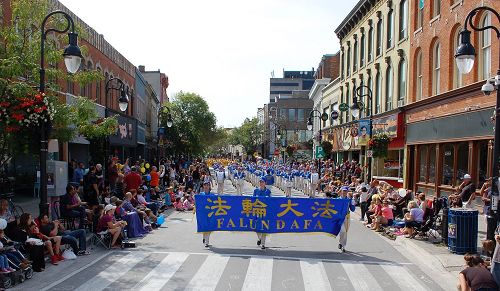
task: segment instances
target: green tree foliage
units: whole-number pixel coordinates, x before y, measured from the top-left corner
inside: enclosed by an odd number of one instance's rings
[[[331,155],[333,148],[333,144],[331,142],[327,141],[322,141],[321,145],[325,154],[326,159],[327,158],[331,157]]]
[[[258,119],[255,117],[251,119],[246,118],[243,123],[240,127],[234,129],[231,135],[230,139],[230,143],[234,145],[242,145],[248,155],[252,155],[258,148],[263,132],[263,126],[259,124]]]
[[[48,0],[11,0],[12,13],[11,18],[13,23],[7,23],[0,27],[0,101],[5,100],[15,101],[23,98],[29,100],[38,94],[40,57],[41,31],[41,25],[44,18],[51,10]],[[79,72],[73,75],[66,73],[62,53],[67,43],[67,34],[49,33],[45,45],[46,81],[46,91],[47,97],[53,109],[51,138],[56,138],[62,141],[70,141],[75,135],[80,135],[90,138],[101,137],[114,132],[117,123],[115,118],[109,118],[98,120],[93,101],[81,97],[77,98],[72,106],[67,105],[65,95],[60,93],[58,82],[63,82],[67,80],[83,85],[103,79],[103,76],[96,71]],[[27,143],[38,137],[37,131],[29,127],[24,127],[13,133],[9,124],[1,123],[0,128],[0,167],[5,164],[16,151],[26,151],[27,147],[22,145],[23,141]],[[66,18],[59,16],[50,17],[45,29],[52,28],[64,29],[67,25]],[[16,113],[27,117],[30,112],[17,109]],[[82,52],[85,56],[87,52],[86,48],[82,46]],[[26,138],[19,140],[19,135]],[[14,113],[6,110],[6,114]],[[84,36],[80,31],[80,37]]]
[[[209,109],[207,102],[199,95],[195,93],[181,91],[174,96],[172,102],[168,103],[173,119],[173,127],[167,128],[166,137],[172,144],[172,151],[176,153],[183,153],[197,156],[201,156],[205,154],[209,151],[210,146],[217,142],[220,137],[216,123],[216,117]],[[161,123],[163,127],[166,127],[166,118],[162,118]]]

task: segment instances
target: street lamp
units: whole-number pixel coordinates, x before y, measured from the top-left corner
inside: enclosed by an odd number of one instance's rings
[[[490,212],[487,217],[487,238],[494,241],[494,232],[496,228],[498,218],[497,215],[499,193],[499,189],[495,185],[500,182],[498,177],[500,146],[500,64],[493,81],[494,87],[490,78],[487,79],[486,84],[482,86],[482,91],[487,95],[494,91],[496,85],[497,95],[495,113],[495,128],[494,147],[492,171],[492,175],[497,183],[492,183],[492,188],[491,205]],[[455,56],[457,67],[462,74],[467,74],[472,70],[475,58],[475,49],[470,40],[471,31],[468,30],[468,24],[475,31],[484,31],[490,29],[496,32],[497,39],[500,41],[500,29],[491,25],[484,27],[475,27],[473,19],[479,11],[492,12],[500,22],[500,14],[495,10],[489,7],[483,6],[476,8],[469,12],[465,20],[464,28],[460,33],[460,44],[457,49]]]
[[[321,145],[322,138],[321,123],[322,120],[324,122],[328,120],[328,118],[329,118],[327,113],[323,113],[323,114],[319,111],[315,109],[310,112],[308,119],[307,125],[307,129],[311,131],[313,130],[313,118],[318,118],[320,122],[319,131],[319,136],[318,138]],[[318,175],[321,180],[321,161],[322,160],[318,159]]]
[[[171,113],[170,108],[164,105],[165,106],[161,106],[158,110],[157,117],[157,130],[158,128],[157,137],[157,154],[158,164],[160,164],[159,149],[160,136],[160,132],[161,116],[165,114],[166,114],[166,124],[168,128],[171,128],[173,124],[173,121]]]
[[[78,71],[81,62],[83,58],[80,48],[78,46],[78,35],[75,31],[74,23],[70,15],[60,10],[56,10],[48,14],[44,19],[41,26],[40,67],[40,77],[39,90],[41,94],[45,93],[45,62],[44,58],[45,52],[45,43],[47,34],[52,32],[59,33],[64,33],[68,32],[69,43],[63,53],[66,68],[69,73],[74,73]],[[48,214],[49,208],[47,190],[47,166],[48,138],[50,135],[51,126],[50,119],[46,121],[42,121],[40,130],[41,134],[40,163],[40,187],[41,191],[39,208],[40,214]],[[55,28],[44,29],[48,20],[48,19],[57,14],[62,14],[67,21],[67,26],[63,30]]]
[[[369,118],[369,138],[372,139],[372,107],[371,109],[372,102],[372,98],[373,94],[371,89],[367,86],[363,85],[356,88],[355,92],[355,96],[353,98],[353,105],[350,107],[351,111],[351,115],[355,118],[359,118],[360,114],[364,107],[361,101],[358,102],[358,96],[360,101],[365,97],[367,97],[367,101],[368,105],[366,108],[367,112],[366,112]],[[371,168],[372,158],[368,158],[367,182],[369,183],[371,180]],[[367,157],[367,153],[368,145],[365,146],[365,160]]]

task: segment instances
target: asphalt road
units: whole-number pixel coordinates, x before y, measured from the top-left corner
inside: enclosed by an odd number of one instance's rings
[[[400,250],[388,240],[364,227],[353,214],[346,253],[342,253],[337,249],[338,239],[325,234],[281,234],[271,235],[265,245],[269,248],[264,251],[257,247],[255,233],[213,233],[210,240],[212,246],[208,249],[203,246],[201,234],[196,234],[196,221],[193,213],[172,212],[168,217],[166,225],[143,238],[136,240],[138,248],[113,251],[107,251],[96,248],[91,255],[62,263],[58,266],[48,266],[46,272],[35,274],[34,278],[16,286],[18,290],[315,290],[454,290],[456,280],[448,274],[416,264],[407,250]],[[235,194],[235,188],[226,180],[225,194]],[[253,187],[247,183],[243,191],[248,195],[253,192]],[[272,192],[275,197],[284,194],[275,187]],[[294,191],[293,196],[303,196],[300,192]]]

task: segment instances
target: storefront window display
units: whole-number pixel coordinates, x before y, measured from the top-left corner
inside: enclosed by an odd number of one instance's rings
[[[458,186],[461,182],[463,176],[469,172],[468,168],[469,162],[469,146],[468,142],[463,142],[458,144],[457,151],[457,175],[455,181],[455,186]]]
[[[401,148],[396,150],[389,150],[387,158],[378,158],[374,159],[372,166],[373,166],[373,171],[372,175],[375,177],[384,178],[393,178],[396,180],[402,179],[403,175],[403,168],[404,152]]]
[[[477,150],[477,157],[478,155],[477,164],[478,184],[477,188],[481,188],[483,184],[487,178],[488,158],[488,141],[482,141],[478,143]]]
[[[451,186],[453,182],[454,160],[454,148],[453,144],[448,144],[443,147],[443,157],[442,178],[442,185],[447,185]]]

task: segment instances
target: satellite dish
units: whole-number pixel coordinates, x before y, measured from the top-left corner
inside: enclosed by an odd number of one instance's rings
[[[405,197],[407,193],[406,189],[402,188],[401,187],[398,191],[399,196],[403,198],[404,197]]]

